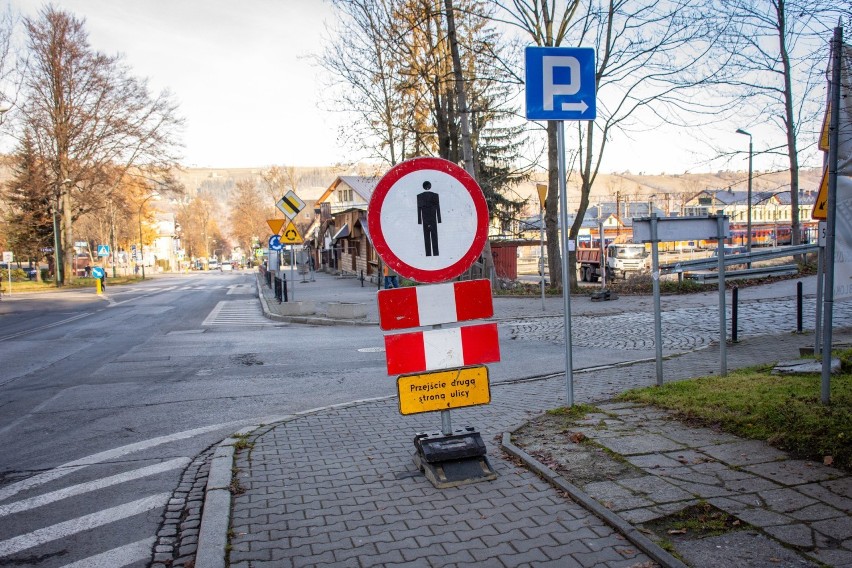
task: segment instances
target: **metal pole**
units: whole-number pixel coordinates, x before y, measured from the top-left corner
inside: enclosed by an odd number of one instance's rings
[[[572,338],[571,327],[570,282],[568,273],[569,255],[566,177],[564,121],[557,121],[559,191],[560,207],[561,241],[562,263],[562,279],[564,310],[564,331],[566,370],[566,398],[568,407],[573,407],[574,403],[573,386]]]
[[[822,322],[822,311],[824,284],[825,262],[825,251],[824,246],[819,248],[818,255],[818,261],[816,285],[817,286],[816,295],[815,315],[814,354],[821,354]]]
[[[747,245],[747,250],[750,255],[752,248],[752,195],[753,173],[752,165],[753,161],[753,151],[752,136],[749,134],[749,151],[748,174],[747,207],[747,228],[748,232]],[[747,267],[751,268],[751,262]]]
[[[290,269],[291,291],[291,297],[294,302],[295,300],[295,284],[294,273],[295,255],[294,246],[292,243],[290,246]]]
[[[141,218],[142,208],[144,206],[144,202],[140,207],[139,216],[139,233],[140,247],[139,251],[140,255],[140,260],[142,275],[142,280],[146,279],[145,278],[144,251],[144,245],[142,239],[142,222]],[[208,260],[209,263],[209,257]]]
[[[658,386],[662,386],[663,382],[662,351],[661,324],[661,309],[659,277],[660,279],[659,266],[658,243],[658,220],[656,214],[652,213],[650,219],[651,246],[652,248],[652,282],[654,302],[654,322],[655,344],[656,374],[656,382]]]
[[[542,310],[545,311],[545,286],[544,263],[544,211],[543,204],[540,203],[540,257],[539,261],[540,283],[541,296]]]
[[[601,262],[601,273],[602,289],[605,289],[607,284],[607,265],[606,254],[605,233],[602,221],[599,225],[599,237],[601,256],[600,254]]]
[[[719,210],[717,213],[717,236],[718,272],[719,294],[719,320],[720,324],[719,329],[720,359],[720,376],[727,376],[726,347],[727,338],[726,327],[725,269],[724,262],[724,220],[723,211]]]
[[[797,281],[797,306],[796,304],[797,311],[797,333],[801,334],[803,331],[803,285],[801,281]]]
[[[825,251],[826,265],[824,311],[823,324],[824,328],[823,339],[821,385],[821,402],[827,405],[830,401],[830,386],[834,289],[834,265],[836,220],[838,151],[839,135],[840,81],[841,52],[842,48],[842,27],[835,27],[832,45],[833,58],[831,88],[831,111],[829,133],[828,182],[828,203],[826,245]]]
[[[54,238],[54,279],[56,287],[60,287],[61,283],[60,270],[60,260],[59,243],[57,221],[56,214],[57,210],[54,206],[52,213],[52,217]]]
[[[734,286],[732,290],[732,310],[731,333],[732,343],[738,343],[738,286]]]

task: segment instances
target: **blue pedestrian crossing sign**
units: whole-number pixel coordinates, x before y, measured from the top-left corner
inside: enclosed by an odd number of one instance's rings
[[[100,244],[97,247],[97,256],[100,257],[106,257],[110,256],[110,245]]]
[[[526,118],[530,120],[594,120],[596,116],[596,75],[595,52],[594,48],[542,47],[530,46],[525,49],[526,81]]]
[[[99,279],[103,278],[105,274],[105,272],[103,268],[99,266],[96,266],[92,268],[92,274],[94,278]]]

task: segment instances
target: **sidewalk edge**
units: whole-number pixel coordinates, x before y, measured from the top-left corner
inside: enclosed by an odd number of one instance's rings
[[[667,552],[639,531],[629,523],[603,506],[572,484],[568,483],[558,474],[516,446],[511,441],[511,432],[503,432],[501,442],[501,448],[514,457],[524,462],[527,466],[552,485],[568,494],[572,500],[591,512],[620,533],[638,548],[644,552],[664,568],[688,568],[685,564]]]

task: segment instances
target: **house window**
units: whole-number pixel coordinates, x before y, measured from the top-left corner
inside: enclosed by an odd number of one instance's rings
[[[352,201],[352,189],[339,189],[337,192],[338,202],[347,203]]]

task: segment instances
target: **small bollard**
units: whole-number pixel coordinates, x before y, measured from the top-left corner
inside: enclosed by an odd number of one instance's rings
[[[364,287],[365,278],[364,276],[364,272],[362,269],[360,272],[360,279],[361,287]]]
[[[732,343],[738,343],[738,286],[735,285],[732,290],[732,328],[731,333]]]
[[[803,285],[801,281],[797,281],[797,333],[800,334],[803,332]]]

